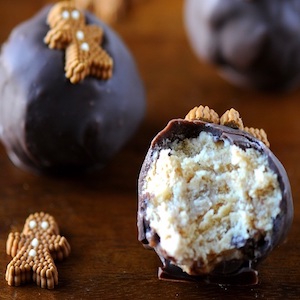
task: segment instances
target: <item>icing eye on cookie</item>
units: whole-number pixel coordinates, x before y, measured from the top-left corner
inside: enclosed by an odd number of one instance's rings
[[[80,12],[77,10],[73,10],[71,14],[71,15],[74,20],[78,20],[80,16]]]
[[[49,228],[49,223],[47,221],[43,221],[41,224],[41,228],[45,230]]]
[[[61,15],[62,15],[62,18],[66,20],[70,18],[70,14],[69,11],[65,10],[64,10]]]
[[[29,223],[29,227],[32,229],[36,227],[37,225],[36,221],[35,220],[31,220]]]

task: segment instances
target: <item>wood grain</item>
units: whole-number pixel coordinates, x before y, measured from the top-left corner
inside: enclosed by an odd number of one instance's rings
[[[2,145],[0,152],[0,299],[130,299],[233,299],[300,299],[300,184],[300,166],[299,162],[300,144],[300,124],[299,119],[300,91],[276,94],[245,90],[231,85],[218,76],[216,69],[197,60],[192,52],[186,39],[182,17],[183,0],[148,0],[140,3],[124,18],[113,26],[134,54],[147,90],[148,106],[144,122],[134,137],[106,168],[97,173],[73,178],[37,176],[18,169],[10,162]],[[199,104],[208,105],[220,114],[233,106],[239,111],[246,126],[262,127],[266,130],[273,151],[285,166],[290,178],[295,204],[295,216],[293,225],[287,241],[273,253],[260,267],[260,283],[253,287],[229,287],[202,284],[165,282],[157,280],[157,267],[161,264],[153,251],[145,250],[137,240],[136,218],[137,200],[136,185],[138,173],[152,137],[172,118],[184,117],[191,108]],[[55,216],[63,234],[73,247],[70,257],[64,261],[57,263],[59,274],[59,285],[54,291],[44,290],[32,284],[20,287],[9,287],[4,278],[6,266],[10,260],[5,251],[6,237],[11,230],[21,230],[28,213],[43,210]],[[1,22],[0,43],[4,42],[12,28],[18,23],[33,15],[46,1],[16,1],[1,1],[0,18]]]

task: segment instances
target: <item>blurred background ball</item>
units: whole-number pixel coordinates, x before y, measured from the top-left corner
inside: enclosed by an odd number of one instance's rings
[[[295,88],[300,82],[300,0],[189,0],[185,0],[184,18],[187,34],[192,48],[200,59],[212,63],[218,67],[222,76],[238,86],[245,86],[258,89],[277,90],[283,90]]]

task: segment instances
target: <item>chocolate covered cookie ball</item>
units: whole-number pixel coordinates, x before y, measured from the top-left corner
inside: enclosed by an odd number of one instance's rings
[[[184,16],[187,34],[193,49],[199,58],[218,66],[221,74],[231,82],[240,86],[245,86],[258,89],[275,90],[284,90],[293,88],[300,85],[300,60],[298,55],[300,48],[300,3],[296,0],[288,0],[284,1],[272,0],[186,0]]]
[[[293,219],[293,206],[290,185],[285,169],[268,147],[269,143],[264,130],[245,127],[237,111],[231,109],[220,118],[215,112],[207,107],[195,107],[184,119],[173,119],[153,140],[140,172],[139,181],[138,228],[140,241],[147,246],[155,249],[161,260],[163,265],[160,269],[159,278],[174,280],[201,281],[222,284],[256,284],[258,280],[257,266],[286,237]]]
[[[0,58],[0,137],[13,163],[19,167],[46,173],[61,173],[78,172],[102,167],[115,155],[134,133],[142,120],[145,108],[145,96],[143,84],[132,55],[117,34],[110,28],[91,14],[77,9],[71,2],[65,1],[46,7],[31,19],[16,27],[2,48]]]

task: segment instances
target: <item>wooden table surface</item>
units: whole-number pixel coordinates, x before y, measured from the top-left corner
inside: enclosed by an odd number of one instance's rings
[[[55,178],[30,174],[15,167],[8,158],[3,147],[0,148],[0,299],[108,299],[234,299],[300,299],[300,157],[300,124],[299,120],[300,102],[300,90],[284,93],[266,93],[246,90],[233,86],[218,76],[216,69],[197,60],[190,48],[186,38],[182,18],[183,0],[146,0],[140,2],[127,16],[112,26],[123,38],[135,57],[145,84],[148,104],[145,119],[135,136],[103,171],[75,178]],[[264,128],[268,134],[272,150],[284,165],[289,175],[293,193],[295,212],[294,221],[287,241],[272,253],[260,266],[260,280],[258,285],[249,287],[229,287],[191,283],[176,283],[157,280],[157,269],[160,263],[154,251],[145,250],[137,240],[136,216],[137,204],[137,176],[152,137],[172,118],[184,117],[191,107],[201,104],[208,105],[221,114],[233,106],[239,110],[245,124]],[[73,248],[70,257],[57,264],[59,275],[59,285],[53,290],[45,290],[31,283],[21,287],[9,287],[4,279],[6,266],[10,260],[5,251],[5,245],[8,233],[12,230],[21,230],[27,216],[34,211],[45,211],[55,216],[61,229],[61,234],[67,238]],[[16,1],[1,1],[0,20],[0,43],[4,42],[13,27],[34,14],[46,1]]]

